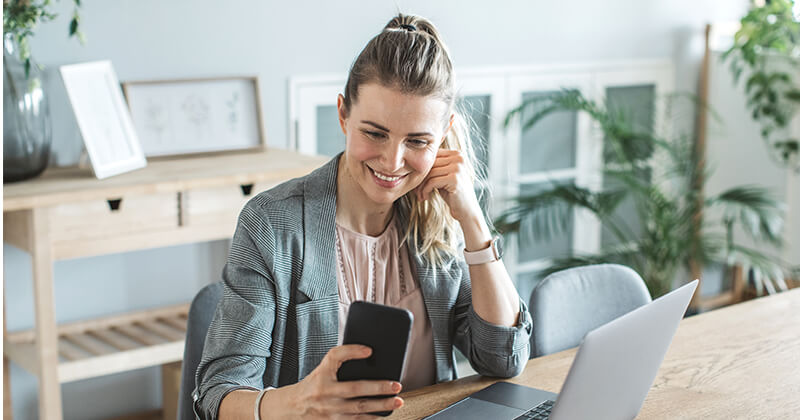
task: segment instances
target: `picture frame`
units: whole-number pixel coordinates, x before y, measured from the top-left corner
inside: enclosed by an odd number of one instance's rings
[[[110,61],[106,60],[60,66],[60,72],[95,176],[101,179],[145,167],[147,163],[130,115],[124,101],[117,76]]]
[[[146,157],[170,157],[209,153],[260,150],[266,145],[261,109],[258,76],[242,76],[238,77],[227,77],[123,82],[122,89]]]

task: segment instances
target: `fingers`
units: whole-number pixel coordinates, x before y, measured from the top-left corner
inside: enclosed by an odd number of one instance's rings
[[[390,411],[398,409],[405,403],[400,397],[390,397],[388,398],[373,399],[371,398],[358,398],[341,401],[340,412],[352,414],[363,414],[384,411]]]
[[[464,162],[464,158],[460,152],[455,150],[439,149],[436,160],[430,170],[422,184],[417,187],[417,198],[422,201],[427,200],[432,190],[441,188],[451,193],[456,191],[458,183],[458,174],[463,172],[461,166]]]
[[[361,359],[369,357],[372,352],[370,348],[364,345],[349,344],[334,347],[327,353],[323,361],[329,367],[329,373],[332,373],[334,377],[342,363],[348,360]]]
[[[429,172],[426,178],[429,179],[433,178],[447,175],[456,171],[458,169],[454,165],[450,164],[449,165],[436,167],[432,168]]]
[[[464,162],[464,159],[460,152],[455,150],[440,149],[434,162],[433,168],[449,165],[455,163],[459,164]]]
[[[338,382],[333,388],[332,395],[342,398],[350,398],[370,396],[381,396],[398,394],[402,388],[401,384],[393,381],[379,380],[361,380],[357,381],[352,381]]]
[[[458,183],[458,178],[456,173],[446,171],[436,176],[429,176],[418,188],[418,199],[423,201],[428,199],[433,190],[438,189],[443,189],[448,192],[452,193],[456,191]]]

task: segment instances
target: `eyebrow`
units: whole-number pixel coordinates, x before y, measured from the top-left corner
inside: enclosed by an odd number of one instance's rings
[[[390,134],[390,130],[374,122],[366,120],[363,120],[360,122],[368,124],[376,128],[386,132]],[[413,133],[408,133],[407,136],[412,137],[421,137],[428,136],[433,137],[433,134],[432,134],[428,132],[417,132]]]

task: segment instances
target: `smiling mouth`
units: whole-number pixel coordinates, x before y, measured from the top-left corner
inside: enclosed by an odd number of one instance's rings
[[[368,166],[371,172],[376,178],[385,182],[391,183],[395,183],[403,178],[408,175],[407,174],[399,176],[391,176],[380,173],[376,171],[372,168]]]

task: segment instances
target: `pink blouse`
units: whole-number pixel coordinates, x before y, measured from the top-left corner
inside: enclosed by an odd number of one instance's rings
[[[344,328],[350,303],[357,300],[362,300],[406,309],[412,312],[414,319],[412,330],[401,379],[404,392],[435,383],[436,368],[434,355],[432,330],[420,289],[410,268],[407,248],[400,245],[400,236],[393,218],[383,233],[376,237],[369,236],[345,228],[337,223],[336,250],[338,266],[337,277],[339,300],[339,332],[338,344],[342,343]]]

